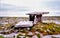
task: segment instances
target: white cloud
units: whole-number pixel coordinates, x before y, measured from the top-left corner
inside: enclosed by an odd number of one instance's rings
[[[51,3],[51,2],[57,2],[58,3],[58,1],[60,2],[60,0],[0,0],[1,2],[0,2],[0,5],[1,3],[5,3],[5,4],[11,4],[11,5],[19,6],[20,7],[20,6],[28,7],[29,8],[32,10],[30,12],[32,11],[48,11],[51,12],[51,14],[48,14],[48,15],[53,15],[54,14],[54,12],[60,12],[60,7],[57,8],[57,7],[55,7],[53,5],[57,3]],[[21,14],[21,13],[18,12],[18,14]],[[48,2],[47,4],[46,2]],[[24,14],[24,12],[22,14]],[[16,12],[15,15],[16,15]],[[49,2],[50,2],[50,3]],[[52,5],[51,5],[52,4]],[[49,5],[50,5],[50,6]],[[58,6],[58,5],[57,6]],[[10,12],[9,12],[10,13]],[[26,12],[25,12],[26,13]],[[53,14],[52,13],[53,13]],[[14,15],[14,14],[13,14]]]
[[[1,3],[6,3],[18,6],[24,6],[32,8],[36,8],[39,7],[39,0],[2,0]]]
[[[49,9],[49,7],[48,7],[43,3],[53,1],[60,1],[58,0],[1,0],[1,4],[2,3],[10,4],[18,6],[23,6],[28,7],[32,10],[38,11],[39,10],[43,10],[48,8]],[[45,6],[46,6],[46,7],[45,8]]]

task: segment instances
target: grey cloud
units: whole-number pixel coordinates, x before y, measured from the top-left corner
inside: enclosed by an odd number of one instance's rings
[[[55,10],[60,10],[60,1],[44,1],[46,2],[41,2],[41,5],[45,7],[45,8],[49,8]]]
[[[27,7],[22,7],[24,6],[19,7],[14,5],[6,4],[0,4],[0,11],[18,11],[22,12],[23,11],[28,11],[31,10]]]

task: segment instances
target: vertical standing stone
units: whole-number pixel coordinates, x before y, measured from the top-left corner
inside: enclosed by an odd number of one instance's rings
[[[38,15],[36,15],[36,19],[37,18],[36,20],[39,22],[42,22],[42,14]]]
[[[34,22],[35,15],[29,15],[29,21],[33,21]]]

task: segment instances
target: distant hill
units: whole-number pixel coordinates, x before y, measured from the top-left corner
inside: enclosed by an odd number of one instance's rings
[[[0,23],[3,22],[8,22],[14,24],[12,23],[16,23],[20,21],[29,21],[29,17],[0,17]],[[44,16],[43,15],[42,20],[55,20],[60,21],[60,16]]]
[[[47,20],[60,20],[60,16],[43,16],[42,19]]]

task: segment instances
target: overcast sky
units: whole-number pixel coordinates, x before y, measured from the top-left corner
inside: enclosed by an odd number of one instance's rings
[[[36,12],[41,11],[47,11],[51,13],[44,15],[45,16],[60,16],[60,1],[58,0],[0,0],[0,16],[13,16],[11,15],[16,16],[20,16],[21,15],[22,16],[26,14],[26,13],[33,12],[38,11]]]

